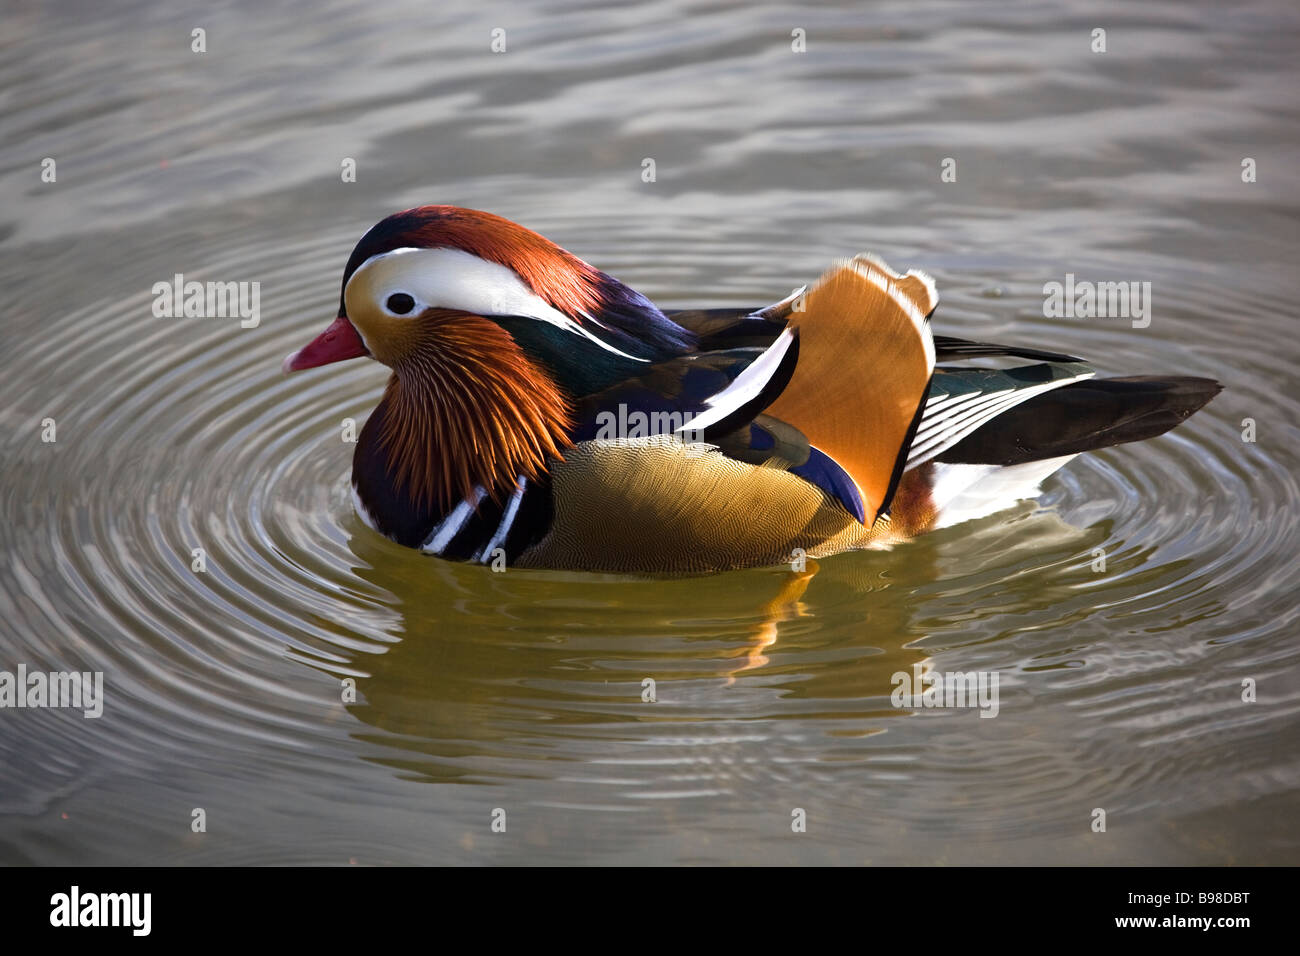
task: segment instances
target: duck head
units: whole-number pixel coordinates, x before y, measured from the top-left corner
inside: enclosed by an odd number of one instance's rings
[[[385,396],[362,432],[354,461],[354,482],[363,496],[398,499],[393,507],[366,502],[371,513],[403,508],[433,514],[483,493],[495,498],[513,489],[521,478],[537,478],[569,443],[571,403],[651,364],[692,350],[693,336],[670,320],[646,298],[534,232],[496,215],[450,206],[423,206],[392,215],[371,228],[357,243],[344,270],[338,316],[319,336],[284,360],[283,370],[292,372],[365,356],[393,369]]]

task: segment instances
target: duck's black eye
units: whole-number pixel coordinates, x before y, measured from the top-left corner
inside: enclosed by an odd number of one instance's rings
[[[393,313],[402,315],[407,314],[414,308],[415,303],[413,297],[405,293],[396,293],[388,297],[386,304],[387,308]]]

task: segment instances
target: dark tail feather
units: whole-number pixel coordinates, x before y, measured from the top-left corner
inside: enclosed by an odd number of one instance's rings
[[[976,357],[1011,357],[1028,358],[1043,361],[1068,362],[1081,362],[1085,360],[1067,354],[1015,346],[1007,346],[989,343],[981,343],[950,336],[933,335],[937,362],[958,361]]]
[[[1166,432],[1192,415],[1221,391],[1222,385],[1211,379],[1181,376],[1139,376],[1089,380],[1065,386],[1028,400],[993,419],[938,457],[938,462],[1009,465],[1062,456],[1150,438]]]

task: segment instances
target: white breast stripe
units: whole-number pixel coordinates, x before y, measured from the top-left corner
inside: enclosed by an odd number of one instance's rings
[[[704,401],[707,409],[676,430],[697,432],[715,423],[756,398],[779,367],[794,338],[792,331],[788,326],[769,347],[734,379],[727,387]]]
[[[375,523],[372,517],[361,500],[356,485],[352,483],[351,488],[351,497],[354,510],[360,519],[366,526],[372,530],[378,531]]]
[[[473,498],[463,500],[434,528],[429,537],[421,547],[423,551],[439,554],[463,527],[486,492],[479,485],[475,490]]]
[[[524,493],[526,489],[526,481],[521,475],[517,482],[517,489],[508,503],[502,518],[494,534],[481,551],[475,554],[472,560],[488,563],[491,559],[492,553],[505,539],[515,519]]]

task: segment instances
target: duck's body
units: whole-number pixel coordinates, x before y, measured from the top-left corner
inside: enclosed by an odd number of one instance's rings
[[[837,265],[815,285],[765,309],[662,312],[643,296],[526,229],[494,215],[431,205],[390,216],[361,238],[345,270],[340,316],[319,338],[284,361],[289,371],[367,354],[394,368],[387,391],[358,440],[353,467],[354,504],[366,525],[402,544],[450,559],[514,566],[610,571],[694,572],[773,564],[890,542],[995,511],[1036,493],[1039,482],[1076,453],[1158,435],[1196,411],[1220,389],[1211,380],[1177,377],[1094,380],[1091,367],[1067,355],[931,336],[929,320],[939,297],[923,273],[898,274],[870,255]],[[1034,362],[1004,370],[942,365],[988,355]]]

